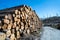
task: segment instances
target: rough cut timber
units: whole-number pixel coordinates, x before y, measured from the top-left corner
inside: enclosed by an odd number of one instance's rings
[[[16,40],[20,39],[24,37],[28,37],[32,35],[34,36],[38,36],[36,35],[41,34],[39,32],[42,26],[41,20],[40,20],[35,11],[30,8],[30,7],[25,5],[21,5],[21,6],[14,7],[5,9],[4,10],[0,10],[0,32],[4,32],[6,34],[6,38],[9,38],[11,40]]]

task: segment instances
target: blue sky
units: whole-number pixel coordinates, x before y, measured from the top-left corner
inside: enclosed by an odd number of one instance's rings
[[[60,16],[60,0],[0,0],[0,10],[3,9],[12,7],[24,4],[30,6],[31,6],[32,9],[36,11],[37,15],[41,18],[44,18],[52,16],[56,16],[56,15]]]

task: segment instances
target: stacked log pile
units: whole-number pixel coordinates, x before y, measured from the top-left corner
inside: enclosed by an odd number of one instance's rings
[[[31,8],[25,5],[19,8],[19,9],[16,9],[13,11],[13,14],[9,16],[9,15],[6,15],[4,16],[5,18],[4,19],[0,21],[0,23],[2,23],[0,24],[0,29],[2,29],[2,31],[5,31],[6,32],[6,38],[9,38],[10,40],[17,40],[20,39],[21,37],[27,37],[32,35],[36,35],[37,36],[36,34],[39,34],[38,30],[40,30],[41,27],[42,25],[41,21],[39,20],[38,16],[36,14]],[[3,24],[1,25],[1,24]]]

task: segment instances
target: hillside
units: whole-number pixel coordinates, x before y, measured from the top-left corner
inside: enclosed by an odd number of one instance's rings
[[[43,25],[44,26],[52,26],[52,27],[60,29],[60,24],[59,26],[60,22],[60,17],[58,16],[53,16],[55,17],[50,17],[43,20],[42,19]]]

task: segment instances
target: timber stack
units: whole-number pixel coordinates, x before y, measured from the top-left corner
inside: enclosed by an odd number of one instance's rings
[[[40,20],[36,14],[36,12],[30,8],[31,7],[24,5],[19,6],[21,7],[15,7],[3,10],[0,11],[0,18],[1,16],[0,20],[1,18],[0,23],[0,32],[4,32],[6,34],[6,38],[9,38],[11,40],[17,40],[23,37],[28,37],[32,35],[37,36],[37,34],[40,34],[38,30],[40,30],[42,25],[41,21]],[[5,14],[5,15],[4,16],[4,14]]]

